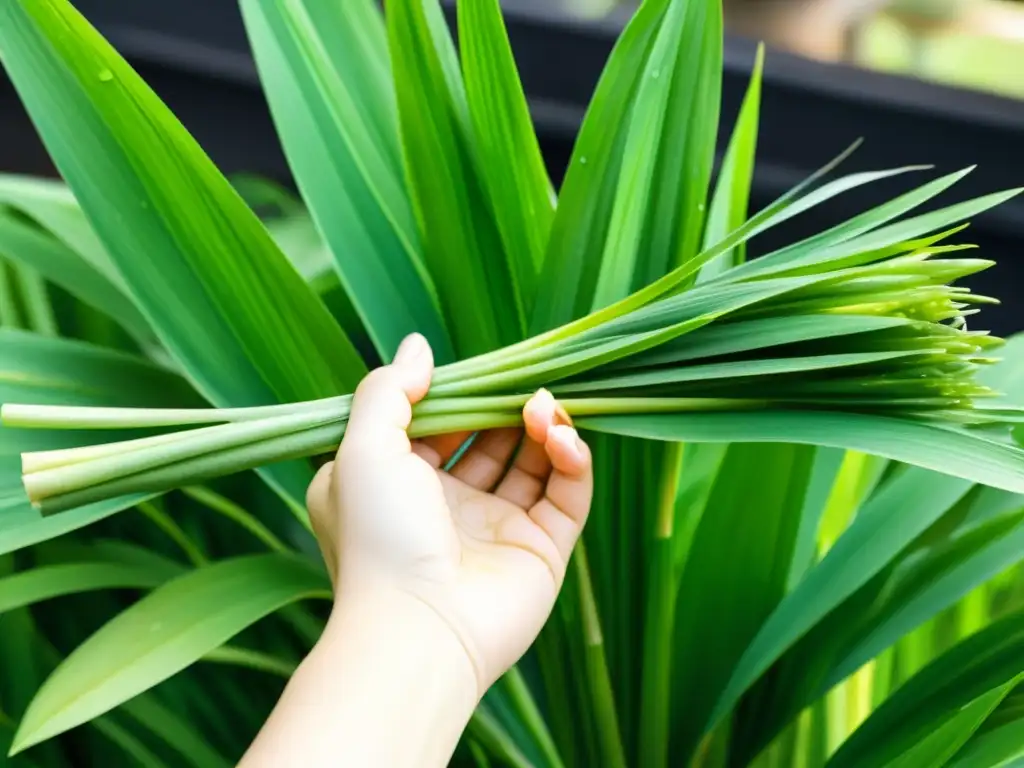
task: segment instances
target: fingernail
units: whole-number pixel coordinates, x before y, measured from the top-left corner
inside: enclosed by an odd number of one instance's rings
[[[561,425],[566,425],[571,427],[573,423],[571,417],[562,405],[562,404],[556,401],[555,410],[555,423]]]
[[[428,347],[425,337],[418,333],[414,333],[405,337],[399,346],[394,357],[393,363],[400,365],[404,365],[414,361],[426,352]]]
[[[570,426],[562,424],[558,424],[551,427],[548,432],[548,439],[554,442],[567,451],[575,455],[577,459],[582,458],[582,452],[579,443],[579,439],[575,430]]]

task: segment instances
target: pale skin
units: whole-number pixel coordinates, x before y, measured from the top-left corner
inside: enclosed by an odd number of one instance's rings
[[[414,404],[427,395],[434,359],[424,337],[413,334],[402,343],[392,364],[373,371],[357,388],[347,432],[334,461],[324,466],[311,484],[307,499],[313,526],[335,588],[334,606],[322,637],[292,677],[273,712],[240,764],[244,768],[343,766],[347,768],[430,768],[446,766],[473,711],[486,690],[526,652],[550,614],[590,507],[593,487],[590,452],[550,393],[540,390],[523,409],[525,430],[503,429],[481,434],[449,472],[442,469],[469,435],[459,433],[411,442],[407,434]]]

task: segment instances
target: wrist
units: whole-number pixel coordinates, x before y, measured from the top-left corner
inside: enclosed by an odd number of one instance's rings
[[[354,750],[344,765],[445,766],[482,695],[474,667],[464,645],[449,626],[427,603],[396,588],[377,588],[340,592],[322,637],[295,675],[319,686],[326,683],[334,693],[325,704],[335,710],[334,728],[345,735],[344,741]],[[403,733],[402,739],[370,737],[380,721],[389,733]]]

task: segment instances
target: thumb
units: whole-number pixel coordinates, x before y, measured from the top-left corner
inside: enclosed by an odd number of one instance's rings
[[[355,393],[342,446],[357,446],[360,452],[370,452],[377,458],[400,455],[411,451],[411,445],[406,432],[412,419],[412,405],[422,399],[428,391],[433,371],[433,354],[427,341],[421,334],[415,333],[405,338],[400,345],[391,364],[376,369],[363,379]]]

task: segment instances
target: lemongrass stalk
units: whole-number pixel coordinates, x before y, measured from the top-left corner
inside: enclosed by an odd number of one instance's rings
[[[284,439],[290,447],[294,435],[322,425],[336,438],[329,447],[333,449],[343,436],[345,415],[328,412],[320,414],[296,414],[250,422],[223,424],[165,435],[94,446],[23,454],[23,466],[37,470],[25,473],[24,482],[32,500],[37,502],[132,476],[139,483],[153,471],[207,455],[223,458],[226,451],[258,441],[266,445],[276,445],[274,439]],[[530,395],[442,400],[418,405],[409,433],[415,437],[454,431],[474,430],[521,424],[521,409]],[[609,415],[629,413],[666,413],[740,410],[767,407],[769,401],[703,398],[582,398],[564,400],[563,405],[571,416]],[[238,471],[251,467],[238,464],[221,471]],[[284,458],[271,455],[269,461]],[[313,444],[320,446],[319,437]]]
[[[302,413],[336,405],[340,409],[351,403],[352,395],[344,395],[320,400],[268,406],[229,408],[164,409],[45,405],[6,403],[0,406],[0,420],[5,426],[22,428],[97,429],[170,427],[248,421],[295,413]]]
[[[68,448],[23,453],[21,459],[21,469],[23,476],[106,458],[120,456],[129,451],[151,446],[164,446],[176,442],[196,439],[194,433],[201,430],[187,430],[131,440]]]
[[[613,768],[626,768],[627,765],[604,646],[603,635],[592,585],[584,541],[578,541],[570,562],[577,572],[577,583],[579,594],[587,681],[597,723],[597,734],[605,764]]]
[[[173,441],[149,442],[156,438],[147,438],[122,444],[123,451],[115,455],[107,455],[87,461],[43,470],[24,475],[24,485],[30,499],[37,499],[58,494],[80,486],[83,480],[93,484],[167,465],[185,458],[208,454],[270,438],[341,421],[347,417],[329,413],[300,413],[256,421],[200,428],[187,435],[178,433]]]
[[[45,515],[59,512],[109,498],[140,492],[161,492],[186,484],[194,484],[267,464],[315,455],[331,450],[339,444],[341,436],[341,424],[329,424],[300,432],[186,459],[171,465],[165,465],[149,471],[111,480],[43,499],[31,499],[33,505]]]

